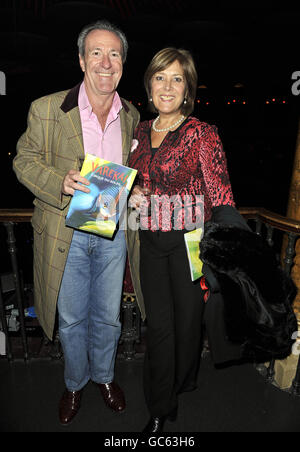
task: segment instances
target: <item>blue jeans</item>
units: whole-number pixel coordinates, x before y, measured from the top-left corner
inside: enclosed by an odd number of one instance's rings
[[[118,231],[114,240],[75,230],[69,252],[58,298],[59,332],[65,360],[65,382],[69,391],[77,391],[83,388],[90,379],[97,383],[111,383],[114,377],[114,368],[116,353],[121,331],[120,313],[123,279],[126,260],[126,245],[124,231]]]

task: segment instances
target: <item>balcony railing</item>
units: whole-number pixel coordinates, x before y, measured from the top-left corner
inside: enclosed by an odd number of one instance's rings
[[[270,246],[274,246],[273,236],[275,229],[287,234],[287,245],[284,251],[283,262],[283,268],[286,273],[290,274],[294,261],[296,241],[300,235],[300,222],[280,215],[262,208],[241,208],[240,213],[248,220],[254,220],[256,224],[255,230],[258,234],[262,235],[262,226],[265,225],[267,231],[266,238],[267,241]]]
[[[282,255],[282,263],[284,271],[290,275],[296,253],[296,242],[300,235],[300,222],[277,214],[269,211],[263,208],[241,208],[240,212],[247,220],[249,224],[256,233],[264,236],[270,246],[276,246],[276,249],[281,255],[282,243],[284,243]],[[16,224],[30,222],[33,213],[33,209],[0,209],[0,223],[6,228],[7,244],[9,254],[11,262],[11,269],[13,276],[19,315],[21,336],[25,361],[29,359],[29,355],[24,314],[23,292],[20,275],[20,270],[22,267],[22,262],[18,262],[17,253],[17,243],[14,229]],[[134,293],[124,293],[122,304],[122,329],[121,342],[123,342],[123,352],[125,359],[133,359],[136,352],[136,345],[139,341],[141,337],[141,321]],[[5,319],[5,314],[0,281],[0,316],[3,329],[7,339],[7,357],[9,360],[13,359],[12,349],[9,338],[10,336]],[[300,394],[300,361],[299,359],[298,369],[292,387],[294,393]],[[268,381],[273,381],[274,375],[274,361],[271,361],[266,376]],[[295,311],[298,316],[300,312],[300,303],[296,300],[295,307]],[[281,239],[278,240],[273,236],[280,231]],[[287,237],[282,241],[283,236]]]

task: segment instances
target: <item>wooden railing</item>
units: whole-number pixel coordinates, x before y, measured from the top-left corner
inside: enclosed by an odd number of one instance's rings
[[[239,211],[249,223],[254,222],[254,229],[257,234],[264,234],[263,227],[266,228],[266,240],[270,246],[274,246],[274,230],[280,231],[287,236],[285,249],[282,260],[284,270],[287,274],[291,273],[295,255],[296,243],[300,235],[300,222],[277,214],[263,208],[254,208],[240,208]],[[18,223],[27,223],[31,220],[33,209],[0,209],[0,222],[6,227],[8,251],[10,256],[13,275],[15,282],[17,300],[20,317],[20,326],[24,352],[24,358],[26,361],[29,357],[23,312],[22,291],[19,273],[17,254],[17,246],[14,231],[14,225]],[[125,345],[125,358],[132,359],[135,353],[134,347],[137,340],[140,336],[140,317],[134,313],[133,308],[137,310],[134,294],[131,298],[128,294],[123,301],[123,333],[121,337]],[[0,287],[0,313],[6,336],[9,337],[6,325],[2,299],[1,286]],[[293,384],[294,386],[294,392],[300,393],[300,364]],[[266,377],[271,382],[274,377],[274,360],[269,365]],[[8,359],[12,359],[12,353],[8,339],[7,344],[7,353]],[[296,305],[296,309],[300,314],[300,309]]]
[[[263,208],[247,207],[239,208],[239,212],[247,219],[253,219],[277,229],[288,233],[288,232],[300,235],[300,222],[275,213]],[[16,223],[29,222],[31,219],[33,213],[33,209],[0,209],[0,223],[11,222]]]
[[[267,232],[266,239],[270,246],[274,246],[273,237],[274,229],[279,230],[287,234],[287,243],[283,258],[283,266],[286,273],[290,274],[294,261],[296,241],[300,235],[300,222],[272,212],[263,208],[254,208],[242,208],[238,211],[248,220],[254,220],[256,224],[256,233],[261,234],[262,230],[262,225],[265,225]]]
[[[265,224],[282,231],[287,232],[295,233],[300,235],[300,222],[275,213],[263,208],[249,207],[251,208],[240,208],[239,211],[246,219],[254,219]]]
[[[11,222],[15,223],[30,222],[33,213],[33,209],[0,209],[0,223],[4,223]]]

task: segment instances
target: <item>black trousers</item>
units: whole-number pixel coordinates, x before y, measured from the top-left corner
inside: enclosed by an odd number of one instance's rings
[[[202,330],[201,326],[204,308],[203,295],[199,282],[193,283],[191,279],[188,260],[183,235],[185,231],[158,232],[140,231],[141,249],[141,259],[140,263],[141,283],[145,304],[147,324],[147,349],[145,357],[144,374],[144,388],[146,401],[151,416],[165,416],[177,406],[177,397],[180,392],[195,390],[201,353]]]

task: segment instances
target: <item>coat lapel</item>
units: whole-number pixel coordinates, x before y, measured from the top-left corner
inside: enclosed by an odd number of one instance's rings
[[[128,110],[129,109],[125,108],[125,104],[123,102],[123,107],[121,111],[120,112],[121,128],[122,138],[122,159],[123,165],[127,165],[131,146],[132,138],[133,124],[133,120],[132,115],[128,114]]]
[[[76,107],[64,114],[58,119],[63,129],[73,151],[76,158],[84,158],[84,150],[82,130],[79,109],[80,108]]]
[[[59,116],[59,121],[65,133],[74,152],[76,158],[84,158],[84,153],[83,136],[82,131],[80,114],[78,106],[78,99],[79,91],[81,83],[77,85],[69,91],[64,99],[62,104],[60,105],[60,109],[62,113],[60,117]]]

